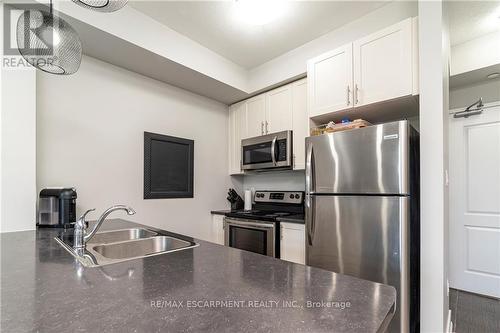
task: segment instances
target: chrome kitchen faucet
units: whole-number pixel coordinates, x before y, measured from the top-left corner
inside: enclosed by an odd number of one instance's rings
[[[98,219],[96,224],[93,229],[88,233],[85,218],[87,214],[96,210],[92,209],[86,211],[78,220],[75,224],[74,231],[74,241],[73,248],[76,250],[80,250],[85,248],[87,242],[93,237],[104,221],[109,214],[113,212],[118,210],[122,210],[126,211],[128,215],[134,215],[136,212],[130,207],[123,205],[116,205],[107,209]]]

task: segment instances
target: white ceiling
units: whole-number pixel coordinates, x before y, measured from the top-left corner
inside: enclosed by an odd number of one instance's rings
[[[234,1],[136,1],[128,2],[131,6],[172,29],[182,34],[243,67],[249,69],[256,67],[280,55],[383,6],[388,0],[378,1],[287,1],[285,14],[277,20],[262,26],[255,26],[249,25],[235,19],[234,10]]]
[[[451,45],[459,44],[479,37],[486,34],[491,33],[500,29],[500,1],[449,1],[449,20],[450,39]]]

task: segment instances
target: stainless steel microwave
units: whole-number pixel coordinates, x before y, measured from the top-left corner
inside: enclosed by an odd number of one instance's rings
[[[292,156],[292,131],[289,130],[246,139],[242,140],[242,147],[241,151],[242,155],[241,162],[241,169],[244,171],[262,171],[274,169],[288,169],[292,168],[293,159]]]

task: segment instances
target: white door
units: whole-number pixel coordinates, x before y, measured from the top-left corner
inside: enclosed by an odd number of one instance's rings
[[[292,102],[291,85],[287,85],[270,91],[266,95],[266,119],[265,128],[266,134],[278,132],[292,129]]]
[[[455,288],[481,294],[500,297],[500,106],[485,108],[482,114],[466,118],[450,119],[449,136],[449,172],[450,226],[449,230],[450,258],[450,285]]]
[[[399,23],[354,42],[353,52],[354,56],[354,106],[360,106],[412,94],[413,90],[413,79],[412,72],[413,68],[412,55],[412,19],[410,18]]]
[[[283,260],[289,261],[302,264],[305,264],[305,224],[289,223],[281,222],[280,224],[281,228],[280,257]]]
[[[307,69],[308,77],[308,87],[309,115],[313,117],[352,107],[352,99],[353,79],[352,64],[353,60],[352,55],[352,42],[346,45],[312,59],[308,61]]]
[[[305,168],[305,139],[309,133],[309,120],[307,110],[307,79],[303,79],[292,84],[292,94],[293,126],[292,125],[293,133],[293,168],[296,170]]]
[[[247,134],[245,138],[260,136],[265,134],[265,94],[254,97],[246,101],[247,107]]]

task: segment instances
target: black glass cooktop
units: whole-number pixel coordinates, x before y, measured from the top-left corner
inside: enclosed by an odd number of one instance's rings
[[[246,211],[242,210],[240,211],[234,211],[226,214],[226,216],[231,217],[238,218],[253,219],[258,220],[273,221],[277,221],[277,218],[287,216],[293,214],[289,212],[281,212],[261,210],[254,210]]]

